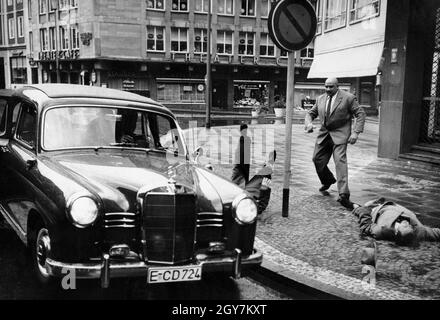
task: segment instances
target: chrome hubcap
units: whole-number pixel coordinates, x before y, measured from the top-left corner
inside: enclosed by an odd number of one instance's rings
[[[47,256],[50,250],[50,239],[49,234],[47,229],[43,228],[39,231],[36,242],[36,258],[37,264],[40,274],[44,276],[44,277],[48,277],[49,275],[46,268],[46,262]]]

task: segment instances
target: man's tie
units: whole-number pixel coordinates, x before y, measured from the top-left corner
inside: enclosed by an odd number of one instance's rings
[[[325,117],[325,126],[327,122],[329,117],[330,117],[331,107],[331,106],[333,95],[330,95],[329,98],[327,105]]]

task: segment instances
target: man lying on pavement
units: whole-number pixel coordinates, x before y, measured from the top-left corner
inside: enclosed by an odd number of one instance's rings
[[[395,244],[412,246],[421,241],[440,241],[440,229],[428,227],[422,224],[417,218],[415,213],[408,209],[391,201],[387,201],[384,197],[367,202],[362,206],[358,204],[354,204],[354,209],[352,212],[358,219],[360,230],[362,235],[371,236],[378,240],[388,240],[395,241]]]

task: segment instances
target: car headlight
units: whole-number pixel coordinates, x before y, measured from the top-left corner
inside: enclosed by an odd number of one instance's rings
[[[239,224],[250,224],[254,222],[256,218],[257,214],[257,207],[254,200],[244,194],[243,194],[234,199],[232,204],[234,216],[236,220]]]
[[[68,202],[67,209],[67,213],[70,221],[76,226],[80,228],[83,228],[93,224],[98,216],[99,209],[96,201],[89,197],[84,195],[78,196],[78,195],[70,198]]]

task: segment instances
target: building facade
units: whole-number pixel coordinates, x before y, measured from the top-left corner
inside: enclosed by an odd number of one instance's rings
[[[92,1],[72,0],[29,0],[29,39],[28,54],[31,65],[31,78],[39,83],[52,82],[77,83],[127,90],[149,96],[171,107],[186,108],[205,108],[205,82],[207,51],[208,13],[208,0],[96,0]],[[230,110],[258,102],[268,104],[272,102],[275,95],[285,96],[286,86],[287,53],[278,49],[270,40],[267,22],[272,0],[211,0],[211,26],[212,104],[214,108]],[[322,92],[322,84],[309,83],[306,77],[313,58],[313,45],[296,54],[296,79],[297,87],[295,100],[299,106],[307,95],[312,98]],[[58,6],[53,6],[52,2],[58,2]]]
[[[27,23],[28,19],[28,12],[25,0],[0,0],[0,66],[0,88],[8,88],[18,86],[28,82],[31,76],[27,53],[27,33],[28,27]]]
[[[364,106],[368,112],[375,113],[380,100],[381,62],[384,45],[387,10],[387,0],[319,0],[317,4],[318,28],[315,40],[315,57],[307,78],[314,79],[324,79],[330,77],[337,77],[342,82],[348,84],[350,91],[356,95],[360,104]]]

